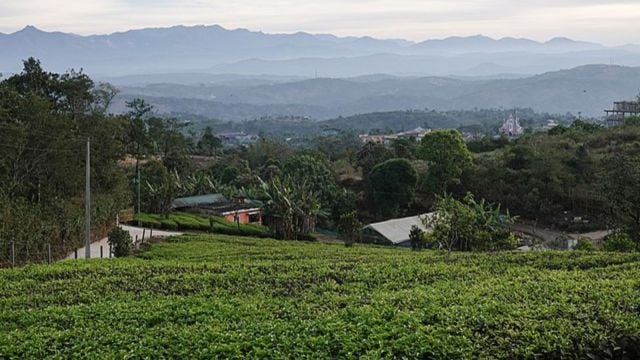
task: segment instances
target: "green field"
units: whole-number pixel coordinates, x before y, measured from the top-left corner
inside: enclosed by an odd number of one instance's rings
[[[0,358],[204,358],[437,358],[446,359],[469,358],[580,358],[590,354],[603,356],[618,343],[631,352],[639,346],[640,324],[640,254],[574,253],[562,252],[481,254],[424,252],[369,246],[344,247],[340,245],[203,235],[178,237],[154,246],[137,258],[62,262],[57,264],[0,270]]]

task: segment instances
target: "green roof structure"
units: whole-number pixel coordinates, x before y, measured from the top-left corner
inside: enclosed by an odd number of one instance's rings
[[[215,204],[228,203],[228,201],[224,195],[218,193],[216,194],[211,194],[195,196],[179,198],[175,199],[172,203],[172,208],[175,209],[198,206],[203,205],[210,205]]]

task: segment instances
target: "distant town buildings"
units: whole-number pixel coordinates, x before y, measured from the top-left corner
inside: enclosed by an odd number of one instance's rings
[[[393,134],[377,135],[370,135],[368,134],[360,135],[360,138],[363,143],[372,143],[387,144],[394,140],[401,139],[407,139],[412,138],[419,142],[425,135],[431,132],[432,130],[419,127],[412,130]]]
[[[543,130],[550,130],[558,126],[559,126],[559,124],[556,120],[552,119],[548,119],[547,122],[547,123],[544,127],[543,125]]]
[[[636,101],[624,101],[614,102],[613,109],[609,110],[605,110],[606,114],[605,122],[606,126],[610,127],[614,126],[623,125],[626,118],[634,116],[640,116],[640,98]]]
[[[326,127],[322,128],[322,136],[325,137],[330,137],[339,135],[341,132],[341,130],[337,128],[333,128]]]
[[[524,129],[520,124],[519,117],[518,119],[517,114],[511,114],[503,123],[500,129],[500,133],[505,135],[511,138],[520,136],[524,133]]]
[[[220,133],[216,135],[223,141],[224,146],[243,145],[249,145],[259,140],[259,135],[248,135],[243,132],[228,132],[226,133]]]

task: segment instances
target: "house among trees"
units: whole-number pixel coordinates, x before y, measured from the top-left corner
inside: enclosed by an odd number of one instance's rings
[[[172,204],[172,210],[177,211],[207,215],[224,217],[226,220],[243,224],[257,223],[261,224],[262,220],[262,214],[261,203],[257,201],[247,199],[242,196],[234,196],[231,201],[221,194],[208,194],[203,195],[179,198],[175,199]]]
[[[367,243],[398,246],[407,247],[411,247],[410,238],[410,233],[413,226],[416,226],[425,232],[428,230],[423,223],[423,219],[433,216],[433,213],[430,213],[421,215],[388,220],[383,222],[373,223],[366,226],[362,229],[361,236],[362,242]]]

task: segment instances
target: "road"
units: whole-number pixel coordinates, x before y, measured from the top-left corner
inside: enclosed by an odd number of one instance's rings
[[[108,259],[109,255],[109,249],[108,238],[104,238],[91,244],[90,246],[91,258],[100,258],[100,248],[102,245],[103,252],[103,256]],[[124,230],[128,231],[132,238],[132,242],[136,240],[136,238],[141,239],[144,233],[146,239],[149,235],[151,230],[147,229],[123,225],[119,226]],[[153,237],[165,237],[177,235],[181,235],[183,233],[177,232],[172,232],[156,230],[154,228],[153,233]],[[80,259],[85,257],[85,247],[77,249],[77,258]],[[75,259],[75,252],[71,252],[65,259]]]

